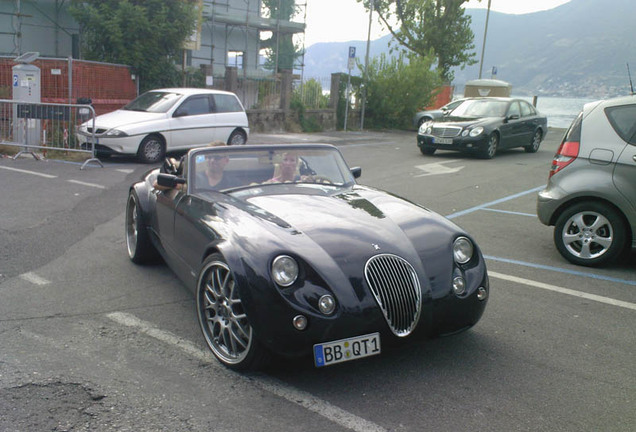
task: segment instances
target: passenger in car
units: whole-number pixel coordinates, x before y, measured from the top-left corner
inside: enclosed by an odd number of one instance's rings
[[[297,154],[293,152],[284,152],[282,162],[276,165],[273,177],[264,183],[280,183],[299,181],[301,178],[299,170],[299,158]]]
[[[183,162],[187,155],[188,154],[184,155],[178,160],[172,157],[167,158],[159,171],[163,173],[173,174],[177,176],[182,176],[183,172]],[[211,147],[225,146],[227,144],[222,141],[214,141],[207,145]],[[152,184],[155,189],[163,191],[171,189],[171,188],[166,187],[158,185],[156,181]],[[178,184],[175,189],[180,190],[184,188],[184,185]],[[203,184],[209,183],[204,180]]]

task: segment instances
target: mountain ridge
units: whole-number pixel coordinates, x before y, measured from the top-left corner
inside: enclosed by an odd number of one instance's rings
[[[490,12],[482,72],[482,78],[490,78],[493,65],[497,68],[496,78],[511,83],[515,94],[575,97],[608,97],[630,93],[627,63],[636,65],[636,33],[630,19],[636,11],[636,2],[629,0],[573,0],[550,10],[518,15]],[[346,42],[320,42],[309,47],[305,55],[304,77],[325,78],[336,72],[346,72],[348,47],[356,47],[358,58],[363,62],[366,51],[366,39]],[[465,82],[479,77],[479,65],[487,11],[483,9],[467,9],[466,14],[471,16],[475,59],[477,63],[464,69],[454,68],[455,77],[453,83],[457,91],[463,92]],[[389,35],[370,42],[370,58],[383,53],[389,54],[389,44],[393,37]],[[356,76],[360,73],[356,68],[352,73]]]

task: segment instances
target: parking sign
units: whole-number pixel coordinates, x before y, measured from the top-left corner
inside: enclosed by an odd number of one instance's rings
[[[356,52],[356,48],[354,47],[349,47],[348,64],[348,69],[351,70],[354,68],[355,62]]]

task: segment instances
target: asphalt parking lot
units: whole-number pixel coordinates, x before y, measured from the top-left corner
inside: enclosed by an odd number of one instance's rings
[[[77,164],[35,161],[31,158],[0,159],[2,216],[0,220],[0,413],[0,430],[225,430],[266,431],[294,430],[417,431],[631,431],[635,423],[636,373],[633,361],[636,347],[632,329],[636,323],[636,257],[631,253],[618,262],[603,268],[581,268],[568,263],[557,252],[552,241],[552,228],[541,225],[535,215],[536,195],[547,179],[549,165],[564,130],[551,130],[536,155],[514,150],[499,153],[494,160],[482,160],[446,151],[423,157],[415,145],[415,132],[362,132],[311,134],[252,135],[250,143],[325,142],[338,146],[351,166],[362,166],[361,183],[393,192],[450,218],[473,235],[487,260],[492,290],[486,313],[476,327],[462,334],[383,352],[380,356],[316,371],[310,364],[284,364],[265,373],[238,375],[216,365],[201,338],[189,293],[165,266],[140,267],[131,264],[126,256],[123,232],[123,214],[128,186],[148,168],[128,159],[109,159],[103,168],[80,170]]]

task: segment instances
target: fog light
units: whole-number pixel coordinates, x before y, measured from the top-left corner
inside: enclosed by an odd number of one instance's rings
[[[308,321],[306,317],[302,315],[297,315],[297,316],[293,318],[293,324],[296,329],[301,331],[305,329],[307,327]]]
[[[318,304],[319,309],[323,314],[328,315],[332,314],[335,309],[336,303],[335,304],[335,299],[330,295],[324,295],[319,299]]]
[[[456,295],[461,295],[465,293],[465,288],[466,290],[465,284],[466,286],[465,281],[463,277],[457,277],[453,279],[453,290]]]
[[[486,299],[488,296],[487,290],[483,287],[479,287],[477,291],[477,296],[478,300],[482,301]]]

